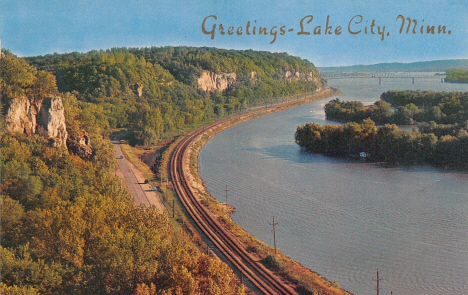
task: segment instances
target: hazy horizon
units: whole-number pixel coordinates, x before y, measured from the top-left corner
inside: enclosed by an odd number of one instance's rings
[[[66,2],[55,0],[36,1],[28,0],[4,0],[0,6],[0,36],[3,47],[20,56],[30,56],[107,49],[115,47],[190,46],[245,50],[249,49],[276,52],[283,52],[309,60],[319,67],[362,65],[398,62],[407,63],[412,62],[468,58],[468,20],[468,3],[460,0],[430,1],[405,0],[389,1],[356,1],[352,2],[335,0],[325,1],[252,1],[248,0],[234,1],[164,1],[137,0],[129,4],[119,0],[85,0],[77,2]],[[434,34],[430,29],[433,25]]]

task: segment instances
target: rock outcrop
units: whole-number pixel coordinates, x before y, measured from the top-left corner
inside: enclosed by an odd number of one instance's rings
[[[37,125],[36,120],[37,114],[37,110],[34,106],[32,107],[29,99],[25,97],[19,97],[11,100],[5,119],[6,132],[15,133],[24,133],[28,135],[35,134]]]
[[[47,131],[49,138],[55,141],[57,145],[66,145],[68,135],[66,127],[65,118],[64,108],[61,97],[49,97],[44,99],[43,99],[41,108],[37,117],[37,124],[43,127]]]
[[[143,85],[139,83],[134,83],[136,84],[131,84],[130,87],[134,92],[135,95],[139,98],[141,98],[143,94],[143,87],[144,87]]]
[[[233,72],[234,73],[216,73],[208,71],[204,71],[198,79],[198,88],[207,91],[213,91],[217,90],[219,91],[223,91],[227,89],[236,82],[237,78],[237,74]]]
[[[73,153],[81,157],[82,158],[87,159],[91,158],[93,152],[90,141],[90,137],[89,137],[87,132],[82,131],[78,132],[71,133],[67,141],[67,147],[69,151],[69,152]]]
[[[284,73],[284,78],[287,80],[299,80],[304,81],[317,82],[319,81],[317,77],[315,76],[314,72],[306,72],[294,71],[286,70]]]
[[[202,90],[212,92],[216,90],[221,91],[228,89],[234,84],[240,80],[236,73],[216,73],[208,71],[204,71],[198,79],[198,88]],[[303,72],[294,70],[287,70],[283,72],[282,79],[289,81],[295,80],[313,82],[317,85],[318,89],[322,87],[321,80],[317,73],[311,71],[307,72]],[[251,71],[249,79],[254,83],[258,80],[257,74],[255,71]]]
[[[307,72],[303,72],[291,70],[286,70],[285,72],[284,70],[283,78],[289,81],[295,80],[302,81],[314,82],[315,83],[317,87],[317,91],[320,91],[322,88],[321,78],[317,76],[317,74],[311,71]]]
[[[41,126],[54,146],[66,145],[68,134],[66,128],[64,109],[61,98],[56,96],[51,96],[41,100],[35,101],[26,97],[19,97],[11,100],[5,119],[6,131],[13,133],[23,133],[30,135],[37,133],[37,132]]]

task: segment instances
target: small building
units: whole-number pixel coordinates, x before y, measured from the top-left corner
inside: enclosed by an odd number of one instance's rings
[[[360,154],[359,154],[361,158],[369,158],[370,156],[370,154],[366,152],[360,152]]]

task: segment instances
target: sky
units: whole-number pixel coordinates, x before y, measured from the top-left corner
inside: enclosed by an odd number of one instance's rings
[[[207,0],[73,0],[0,0],[0,32],[1,46],[20,56],[30,56],[70,52],[84,52],[115,47],[184,46],[202,46],[232,49],[248,49],[287,53],[309,60],[317,66],[336,66],[390,62],[409,62],[447,59],[468,58],[468,0],[375,0],[371,1],[357,0],[304,0],[300,1],[252,0],[221,1]],[[434,25],[434,34],[426,31]]]

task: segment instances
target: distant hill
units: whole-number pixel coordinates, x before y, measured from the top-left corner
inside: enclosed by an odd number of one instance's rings
[[[249,107],[279,101],[286,97],[313,93],[317,89],[323,87],[325,83],[312,63],[306,60],[283,53],[247,50],[230,50],[202,47],[148,47],[146,48],[115,48],[85,53],[78,52],[31,57],[24,58],[27,62],[41,70],[45,70],[55,75],[58,91],[62,93],[70,92],[83,104],[93,104],[84,108],[93,110],[102,121],[101,125],[112,128],[131,128],[132,132],[129,136],[129,143],[148,146],[156,144],[161,137],[169,136],[180,129],[215,120],[224,116],[242,111]]]
[[[444,72],[449,69],[458,68],[464,68],[468,69],[468,59],[453,59],[451,60],[439,60],[418,62],[406,63],[383,63],[368,65],[359,65],[336,67],[318,67],[317,69],[321,72],[375,72],[379,71],[392,72],[410,72],[414,71],[431,72]]]

